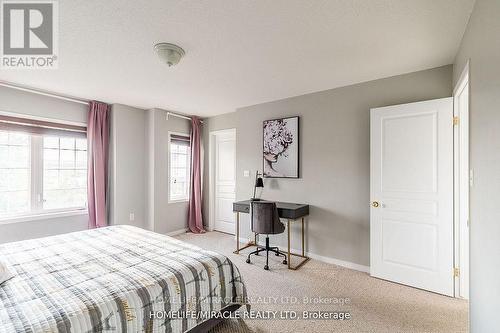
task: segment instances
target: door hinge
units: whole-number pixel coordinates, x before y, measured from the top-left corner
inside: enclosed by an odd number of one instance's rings
[[[458,116],[454,116],[453,119],[453,125],[456,126],[459,124],[459,118]]]
[[[458,268],[454,268],[454,272],[453,273],[454,277],[459,277],[460,275],[460,269]]]

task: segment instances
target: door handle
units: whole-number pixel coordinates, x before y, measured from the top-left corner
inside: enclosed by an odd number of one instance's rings
[[[372,207],[377,208],[380,206],[379,202],[375,201],[372,202]]]

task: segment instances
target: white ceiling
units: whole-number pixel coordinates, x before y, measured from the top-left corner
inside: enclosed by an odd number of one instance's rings
[[[471,12],[474,0],[206,0],[152,0],[146,1],[102,0],[60,0],[59,70],[0,70],[0,79],[85,98],[146,108],[155,107],[204,116],[209,116],[234,111],[235,108],[439,66],[452,63]],[[161,41],[176,43],[185,49],[186,55],[176,67],[170,68],[160,63],[153,51],[153,45]]]

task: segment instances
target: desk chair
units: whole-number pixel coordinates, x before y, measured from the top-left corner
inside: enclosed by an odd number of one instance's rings
[[[250,264],[250,256],[253,254],[258,255],[261,251],[266,251],[266,264],[264,267],[265,270],[269,270],[268,261],[269,251],[273,252],[277,256],[284,256],[283,264],[287,264],[286,255],[285,253],[279,251],[279,247],[270,247],[269,242],[269,234],[279,234],[284,232],[285,228],[284,224],[280,220],[277,208],[275,202],[259,201],[251,201],[251,228],[254,233],[259,234],[266,234],[266,243],[265,247],[259,246],[257,244],[257,249],[249,254],[246,262]]]

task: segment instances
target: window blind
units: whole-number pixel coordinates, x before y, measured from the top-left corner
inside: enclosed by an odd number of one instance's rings
[[[82,137],[86,137],[87,129],[86,127],[53,122],[36,120],[27,118],[0,115],[0,130],[24,132],[26,133],[44,135],[61,136]]]
[[[174,143],[178,145],[189,146],[190,146],[190,137],[181,135],[171,134],[170,137],[171,143]]]

